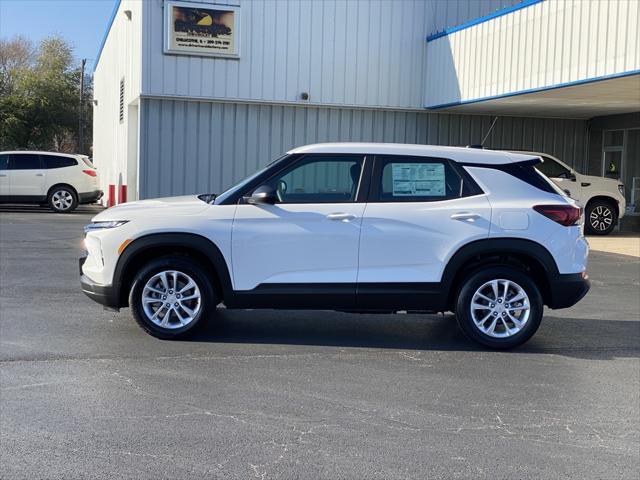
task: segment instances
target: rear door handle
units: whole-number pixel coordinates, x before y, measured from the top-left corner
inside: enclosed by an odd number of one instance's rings
[[[7,177],[7,175],[5,174],[0,173],[0,177]]]
[[[34,175],[38,176],[44,176],[44,174],[42,173],[38,173]]]
[[[480,218],[480,215],[476,213],[470,212],[457,212],[459,213],[452,214],[450,217],[451,219],[464,221],[465,220],[474,220]]]
[[[332,213],[327,215],[326,218],[329,220],[346,222],[355,219],[356,217],[355,215],[348,213],[339,212],[337,213]]]

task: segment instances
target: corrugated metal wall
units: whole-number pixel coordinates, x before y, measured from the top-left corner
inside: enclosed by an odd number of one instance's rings
[[[141,102],[140,167],[140,198],[207,192],[220,192],[293,147],[311,143],[337,141],[367,141],[451,145],[478,144],[491,125],[492,117],[365,109],[288,106],[147,99]],[[499,148],[528,149],[550,153],[581,169],[586,156],[587,125],[584,121],[503,117],[498,121],[487,142],[488,147]]]
[[[424,84],[426,106],[431,107],[534,89],[640,70],[640,2],[636,0],[547,0],[434,40],[427,44],[427,76]]]
[[[151,95],[298,103],[393,107],[423,109],[423,86],[429,3],[423,0],[336,1],[262,0],[258,1],[236,0],[206,3],[228,3],[240,6],[241,34],[240,59],[230,59],[163,54],[163,1],[151,0],[144,3],[142,85],[143,94]],[[299,100],[302,92],[309,92],[309,101]]]
[[[504,8],[520,3],[523,0],[430,0],[431,9],[429,34],[440,32],[447,28],[451,28]]]

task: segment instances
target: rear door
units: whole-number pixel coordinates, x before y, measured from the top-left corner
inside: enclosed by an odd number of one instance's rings
[[[81,183],[89,184],[89,181],[79,177],[78,161],[74,158],[60,155],[50,155],[41,155],[42,163],[45,174],[45,191],[55,184],[64,183],[72,185],[77,191],[82,192],[89,191],[91,188],[85,188]]]
[[[45,182],[45,172],[42,165],[40,155],[31,153],[11,154],[9,169],[10,185],[10,195],[18,200],[21,198],[32,200],[46,197]]]
[[[358,303],[382,308],[393,304],[398,296],[411,297],[413,291],[416,309],[426,300],[420,292],[426,289],[437,288],[447,261],[463,245],[472,241],[488,237],[491,218],[491,207],[486,196],[461,167],[446,159],[424,157],[382,156],[375,159],[369,199],[363,216],[359,254],[358,285]]]

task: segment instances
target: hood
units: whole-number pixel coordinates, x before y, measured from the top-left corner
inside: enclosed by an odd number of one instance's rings
[[[93,218],[92,221],[131,220],[141,216],[161,216],[192,215],[197,214],[211,206],[200,199],[195,195],[182,196],[152,199],[130,202],[118,205],[110,208],[102,212]]]

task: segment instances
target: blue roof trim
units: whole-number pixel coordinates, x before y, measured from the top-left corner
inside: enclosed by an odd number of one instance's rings
[[[437,39],[482,23],[530,6],[540,3],[545,0],[524,0],[519,3],[502,9],[499,9],[494,12],[454,27],[448,28],[436,33],[427,36],[426,41],[430,42]]]
[[[107,27],[102,39],[93,67],[94,73],[99,61],[105,44],[114,21],[121,3],[121,0],[115,0],[114,7],[112,11],[111,15],[108,21]]]
[[[562,83],[549,86],[541,87],[525,90],[492,96],[484,97],[477,99],[454,102],[432,106],[424,106],[428,109],[438,109],[476,103],[498,99],[535,93],[551,90],[586,84],[612,79],[636,75],[640,75],[640,69],[630,71],[590,78],[581,80]]]

